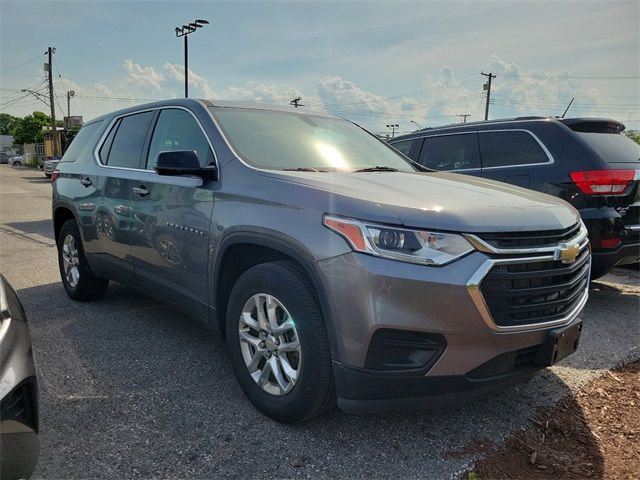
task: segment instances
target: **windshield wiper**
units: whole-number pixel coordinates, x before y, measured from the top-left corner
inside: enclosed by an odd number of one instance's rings
[[[373,167],[370,167],[357,170],[356,170],[352,173],[363,172],[396,172],[399,170],[398,169],[386,166],[377,166]]]
[[[316,169],[318,168],[306,167],[299,167],[295,168],[285,168],[280,170],[285,171],[294,171],[311,172],[315,172],[317,173],[322,172],[326,172],[326,170]]]

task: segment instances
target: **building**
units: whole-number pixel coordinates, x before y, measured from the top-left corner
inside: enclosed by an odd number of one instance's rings
[[[0,135],[0,152],[6,153],[9,157],[16,156],[16,151],[13,145],[13,136],[9,135]]]

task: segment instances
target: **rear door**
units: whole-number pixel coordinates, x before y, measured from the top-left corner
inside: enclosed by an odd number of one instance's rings
[[[531,178],[540,176],[540,169],[550,167],[555,161],[543,143],[531,131],[519,129],[506,129],[502,130],[478,131],[478,140],[482,165],[482,176],[488,178],[527,188],[531,187]]]
[[[191,112],[181,108],[168,108],[160,111],[154,126],[148,150],[143,161],[145,170],[134,174],[131,181],[132,195],[131,199],[132,213],[140,227],[133,233],[132,254],[135,265],[135,277],[138,282],[144,282],[150,290],[170,301],[184,306],[203,318],[208,318],[208,259],[209,231],[214,205],[214,182],[191,176],[158,176],[153,169],[159,153],[174,150],[186,150],[195,151],[202,167],[215,163],[213,150],[199,122]]]
[[[481,163],[478,148],[477,131],[459,133],[429,136],[424,138],[419,154],[416,161],[422,165],[429,168],[440,171],[449,171],[471,175],[481,176]]]
[[[91,246],[91,251],[104,269],[108,270],[111,275],[129,280],[134,279],[133,266],[131,262],[131,243],[138,226],[131,209],[131,174],[140,168],[141,158],[151,123],[155,115],[155,111],[147,111],[118,118],[111,126],[98,151],[100,165],[96,175],[92,175],[82,180],[92,184],[98,191],[92,228],[96,236]]]

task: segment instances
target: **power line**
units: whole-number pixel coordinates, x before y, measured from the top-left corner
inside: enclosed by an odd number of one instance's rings
[[[40,54],[37,56],[23,63],[5,70],[0,73],[3,75],[17,69],[21,67],[31,63],[37,60],[42,58],[43,55],[46,55],[46,51],[44,54]]]

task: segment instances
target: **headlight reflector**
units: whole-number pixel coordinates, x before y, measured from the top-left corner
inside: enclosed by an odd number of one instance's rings
[[[461,235],[446,233],[417,230],[377,225],[339,217],[325,215],[323,221],[324,225],[342,235],[351,245],[354,250],[386,258],[413,263],[438,266],[447,264],[475,250]]]

